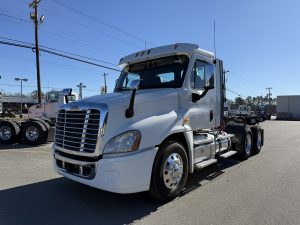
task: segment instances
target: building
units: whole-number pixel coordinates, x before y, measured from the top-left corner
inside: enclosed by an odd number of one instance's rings
[[[291,95],[287,96],[277,96],[277,119],[284,120],[300,120],[300,95]]]
[[[2,99],[0,96],[0,114],[6,112],[6,111],[19,113],[20,109],[21,99],[20,97],[10,96],[2,96]],[[23,109],[24,109],[23,113],[27,113],[27,108],[38,103],[37,99],[33,99],[28,97],[23,97],[22,99],[23,105]]]

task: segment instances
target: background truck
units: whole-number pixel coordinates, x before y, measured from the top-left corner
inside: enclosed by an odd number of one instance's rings
[[[0,144],[12,144],[17,142],[21,142],[32,145],[37,145],[45,143],[47,140],[49,141],[53,140],[54,131],[50,127],[54,127],[58,109],[64,104],[75,101],[77,97],[73,92],[72,94],[72,89],[64,89],[60,91],[51,91],[46,93],[45,101],[40,104],[32,106],[28,110],[28,115],[29,119],[24,120],[10,119],[4,119],[0,120]]]
[[[188,175],[198,170],[215,163],[219,160],[238,154],[241,159],[246,159],[252,155],[260,152],[263,144],[263,130],[260,126],[232,121],[224,125],[223,121],[224,109],[224,95],[225,87],[222,61],[214,57],[213,53],[200,49],[195,44],[174,44],[137,52],[121,59],[119,65],[123,68],[113,93],[90,97],[62,106],[57,115],[55,140],[53,148],[54,167],[58,173],[70,179],[101,189],[117,193],[130,193],[148,191],[156,198],[166,201],[173,199],[181,192],[185,185]]]
[[[251,110],[251,106],[243,105],[239,105],[237,109],[234,114],[227,113],[225,109],[229,109],[225,106],[224,107],[224,116],[227,122],[228,121],[232,120],[237,121],[235,120],[243,121],[248,124],[251,125],[253,125],[258,124],[258,123],[263,121],[264,120],[262,116],[259,113],[255,114],[254,111]],[[226,103],[225,104],[226,106]]]

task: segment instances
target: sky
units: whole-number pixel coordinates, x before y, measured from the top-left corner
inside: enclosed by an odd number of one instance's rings
[[[145,49],[145,40],[146,48],[175,43],[196,43],[203,49],[214,51],[214,32],[213,25],[216,20],[216,56],[224,61],[224,69],[229,70],[227,74],[227,88],[232,91],[227,93],[228,98],[233,99],[239,95],[243,97],[266,95],[266,87],[272,87],[272,95],[299,95],[300,74],[298,69],[300,46],[300,0],[281,1],[277,0],[251,1],[228,0],[224,1],[218,0],[205,1],[199,0],[182,1],[178,0],[153,0],[149,1],[133,0],[123,1],[112,0],[108,1],[90,0],[86,1],[72,0],[41,0],[39,7],[39,16],[45,15],[44,21],[39,27],[39,41],[41,45],[105,61],[97,63],[116,68],[120,57]],[[103,73],[107,73],[108,90],[113,91],[114,85],[119,73],[105,69],[58,57],[41,52],[40,56],[41,64],[41,79],[44,92],[52,89],[71,88],[78,93],[77,85],[82,82],[86,87],[83,92],[84,97],[100,94],[100,87],[104,85]],[[14,77],[28,78],[23,91],[29,93],[36,89],[36,74],[35,53],[29,49],[0,45],[0,88],[6,92],[19,92],[20,88]],[[28,7],[29,0],[3,0],[0,9],[0,37],[8,38],[26,42],[34,43],[34,30],[33,23],[29,21],[29,12],[33,10]],[[9,16],[25,19],[14,19]]]

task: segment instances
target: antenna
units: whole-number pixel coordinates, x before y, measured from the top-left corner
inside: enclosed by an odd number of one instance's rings
[[[217,54],[216,49],[216,23],[214,19],[214,54],[216,59]]]

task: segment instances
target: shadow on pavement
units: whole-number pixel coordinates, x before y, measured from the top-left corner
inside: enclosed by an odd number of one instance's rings
[[[157,209],[162,204],[149,197],[147,193],[142,193],[127,195],[122,195],[106,192],[71,181],[64,178],[58,178],[50,180],[0,191],[0,224],[6,225],[19,224],[43,225],[78,224],[127,224],[144,217]]]
[[[73,224],[127,224],[139,220],[155,211],[165,203],[159,202],[150,197],[147,193],[141,193],[126,195],[115,194],[103,191],[87,186],[80,184],[64,178],[59,178],[0,191],[0,224],[6,225],[19,224],[43,225],[52,224]],[[207,168],[201,171],[198,171],[189,177],[184,194],[188,193],[201,185],[200,183],[205,180],[210,181],[224,173],[222,170],[232,166],[240,162],[234,160],[227,161]]]
[[[12,144],[8,145],[0,144],[0,151],[3,150],[18,149],[39,148],[39,147],[48,146],[50,142],[46,142],[48,143],[42,145],[36,146],[28,145],[20,143],[21,144],[17,143],[19,144]]]
[[[241,162],[236,158],[232,157],[233,158],[223,160],[219,162],[215,165],[210,166],[201,170],[196,171],[192,174],[190,174],[188,179],[184,190],[182,194],[182,196],[189,193],[190,192],[201,186],[203,182],[207,181],[208,182],[213,180],[225,173],[224,170],[233,166]]]

